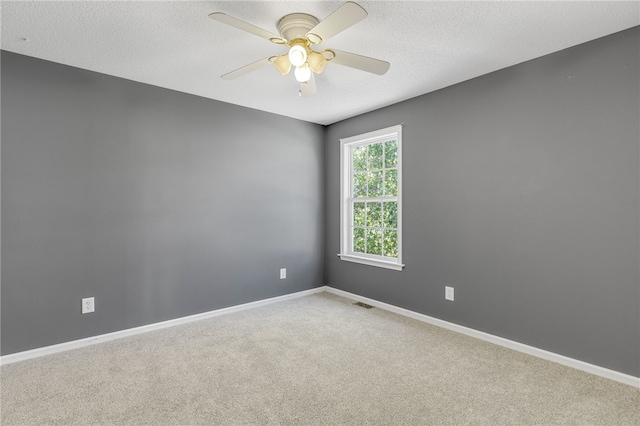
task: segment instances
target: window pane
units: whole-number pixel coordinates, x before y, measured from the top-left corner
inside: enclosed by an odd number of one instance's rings
[[[353,251],[356,252],[365,253],[365,229],[361,228],[354,228],[353,231]]]
[[[371,227],[378,227],[378,228],[382,226],[382,213],[381,209],[383,204],[379,202],[369,202],[366,206],[366,226]]]
[[[385,142],[385,168],[397,167],[397,141],[393,140],[394,141],[389,141]]]
[[[353,149],[353,167],[354,171],[366,171],[366,165],[367,157],[366,159],[367,146],[360,146]]]
[[[366,246],[368,255],[369,254],[382,255],[382,231],[379,229],[368,229],[367,232]]]
[[[368,145],[368,158],[369,162],[368,167],[370,170],[377,169],[383,169],[383,144],[381,143],[374,144]]]
[[[367,197],[367,173],[355,173],[353,176],[353,197],[356,198]]]
[[[353,204],[353,225],[356,226],[365,226],[365,203],[363,202],[357,202]]]
[[[395,270],[402,270],[403,250],[400,243],[403,239],[401,219],[402,201],[402,126],[396,125],[363,134],[340,139],[340,259]]]
[[[384,178],[384,194],[390,196],[397,196],[397,169],[393,169],[391,170],[386,170]]]
[[[378,197],[382,195],[383,189],[383,171],[374,172],[368,173],[368,197]]]
[[[384,202],[383,223],[383,227],[388,228],[397,228],[397,202]]]
[[[397,258],[398,254],[397,231],[393,230],[384,230],[383,251],[383,255],[388,257]]]

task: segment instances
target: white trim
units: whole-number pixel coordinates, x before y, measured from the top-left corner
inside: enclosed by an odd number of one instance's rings
[[[11,354],[0,356],[0,365],[4,365],[17,362],[74,349],[80,348],[121,338],[131,336],[206,319],[244,310],[309,295],[326,291],[326,286],[321,286],[316,288],[285,295],[229,307],[207,312],[128,329],[81,339]]]
[[[330,287],[326,287],[327,292],[358,301],[407,317],[456,332],[501,346],[583,371],[635,387],[640,388],[640,377],[636,377],[565,356],[480,331],[412,311],[372,299]]]
[[[339,139],[340,145],[340,251],[338,255],[341,260],[373,266],[402,271],[404,265],[402,261],[403,252],[402,237],[403,232],[402,221],[402,189],[403,123],[385,128],[359,135]],[[397,258],[392,258],[353,252],[351,231],[352,205],[352,178],[353,168],[351,151],[352,147],[385,141],[388,138],[394,138],[397,142],[397,195],[393,197],[364,197],[361,201],[384,201],[391,198],[397,202],[397,239],[398,249]]]
[[[338,254],[341,260],[373,266],[375,266],[400,271],[404,268],[405,264],[399,264],[394,260],[393,262],[389,261],[380,260],[369,257],[368,258],[345,254]]]
[[[402,131],[403,124],[396,125],[390,126],[389,127],[373,131],[340,139],[341,142],[348,144],[358,141],[357,145],[367,144],[373,141],[378,139],[382,139],[394,136],[398,133]]]
[[[130,336],[215,317],[227,314],[322,292],[327,292],[367,304],[407,317],[456,332],[514,350],[541,358],[635,387],[640,388],[640,378],[622,373],[534,347],[449,322],[345,291],[325,286],[315,288],[299,292],[220,309],[203,313],[138,327],[72,341],[16,353],[0,356],[0,365],[4,365],[79,348]]]

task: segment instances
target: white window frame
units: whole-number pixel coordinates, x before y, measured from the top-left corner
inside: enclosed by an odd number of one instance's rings
[[[405,265],[402,262],[402,124],[367,133],[340,139],[340,178],[341,195],[340,210],[341,214],[340,227],[340,251],[338,255],[341,260],[396,270],[402,270]],[[378,142],[382,142],[394,138],[397,142],[397,230],[398,254],[397,258],[393,258],[356,252],[352,248],[353,241],[351,229],[352,219],[352,179],[353,171],[351,150],[356,146],[373,144]],[[385,200],[381,196],[381,201]]]

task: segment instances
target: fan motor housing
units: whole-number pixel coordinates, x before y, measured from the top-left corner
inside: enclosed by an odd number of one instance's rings
[[[311,15],[302,13],[294,13],[286,15],[279,20],[277,27],[280,34],[285,40],[304,39],[306,34],[319,23],[318,19]]]

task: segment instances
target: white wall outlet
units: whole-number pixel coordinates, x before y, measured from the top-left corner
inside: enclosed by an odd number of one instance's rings
[[[454,288],[449,286],[445,286],[445,299],[450,301],[454,301]]]
[[[89,298],[83,298],[82,301],[82,314],[84,314],[91,313],[95,311],[95,300],[94,296]]]
[[[286,268],[281,268],[280,271],[280,279],[286,279]]]

